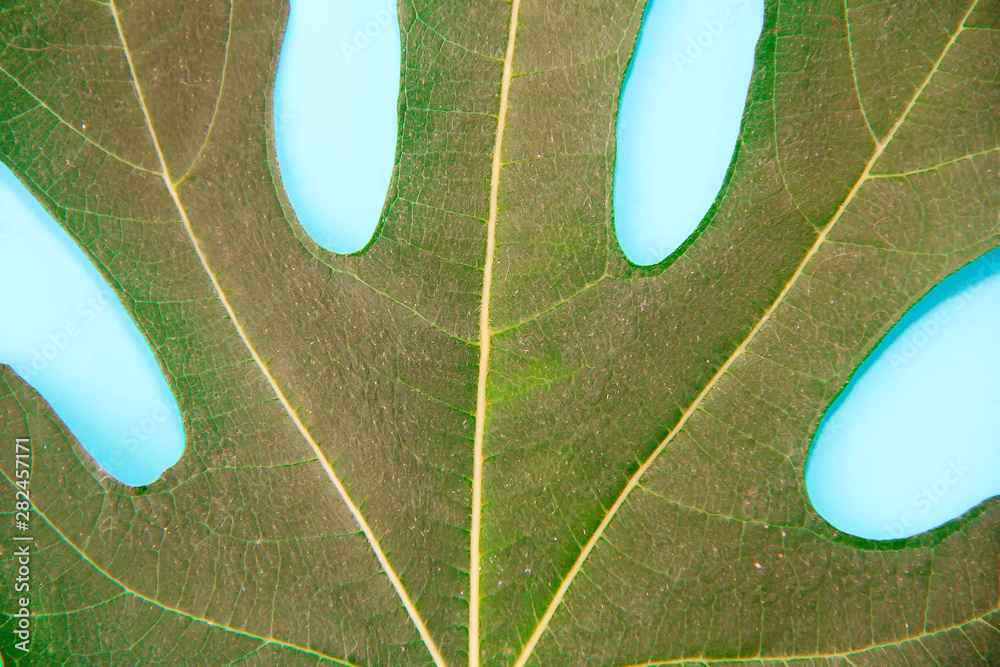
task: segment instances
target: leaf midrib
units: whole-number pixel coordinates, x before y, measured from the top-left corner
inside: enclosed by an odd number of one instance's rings
[[[477,384],[476,418],[474,440],[470,548],[469,642],[468,667],[480,667],[480,620],[481,592],[480,588],[482,505],[485,427],[487,406],[487,391],[492,333],[490,319],[490,306],[496,239],[496,228],[499,211],[499,192],[502,168],[502,153],[511,84],[513,77],[513,62],[519,18],[520,0],[512,1],[502,78],[498,117],[492,161],[483,284],[480,308],[479,332],[480,356]]]
[[[591,553],[622,506],[660,455],[681,431],[722,378],[747,349],[794,287],[810,262],[826,241],[827,237],[839,221],[862,187],[871,179],[870,172],[907,118],[926,88],[937,73],[945,58],[966,28],[965,23],[979,4],[979,0],[973,0],[936,61],[902,113],[883,140],[879,142],[856,182],[830,220],[824,227],[778,296],[741,343],[697,396],[665,438],[632,476],[584,546],[575,562],[564,578],[513,667],[524,667],[547,628],[560,604]]]
[[[139,106],[161,167],[161,175],[165,186],[180,216],[186,232],[207,276],[241,340],[293,423],[312,450],[346,506],[363,532],[383,571],[390,581],[437,667],[446,667],[445,662],[425,623],[380,544],[379,540],[358,506],[352,499],[330,462],[298,415],[267,366],[254,347],[209,262],[207,256],[195,234],[190,219],[177,190],[177,184],[173,181],[147,106],[120,18],[115,0],[110,0],[108,6],[111,12],[127,63]],[[223,92],[220,84],[219,98]]]

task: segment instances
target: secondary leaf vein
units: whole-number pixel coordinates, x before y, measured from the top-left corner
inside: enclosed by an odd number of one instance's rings
[[[111,151],[89,137],[81,131],[72,123],[66,120],[43,100],[34,93],[4,68],[0,66],[0,71],[6,76],[21,90],[35,101],[38,106],[44,109],[63,125],[79,136],[87,143],[91,145],[104,154],[119,162],[139,171],[161,177],[160,173],[138,165]]]
[[[193,247],[201,263],[241,340],[299,432],[313,451],[338,493],[367,539],[378,560],[437,666],[445,667],[445,662],[426,625],[381,546],[377,537],[358,506],[350,496],[330,462],[298,415],[267,366],[255,349],[221,286],[195,233],[189,217],[173,181],[147,106],[117,8],[115,0],[111,0],[109,5],[128,65],[138,103],[140,107],[157,156],[161,165],[163,181],[177,209]]]

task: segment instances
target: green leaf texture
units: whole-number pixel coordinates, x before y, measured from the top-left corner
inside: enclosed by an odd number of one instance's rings
[[[180,462],[147,490],[123,487],[97,469],[43,400],[8,368],[0,376],[3,441],[30,434],[35,448],[32,495],[37,512],[33,653],[12,649],[11,516],[1,520],[0,652],[16,665],[465,666],[995,667],[1000,661],[1000,503],[991,500],[943,528],[904,541],[875,543],[840,534],[815,513],[805,495],[803,473],[809,445],[826,408],[895,322],[936,283],[1000,243],[1000,0],[769,0],[737,156],[717,205],[692,242],[656,268],[631,267],[615,243],[611,204],[617,100],[644,9],[643,0],[401,0],[404,65],[398,157],[388,204],[375,243],[358,256],[334,256],[308,240],[283,194],[273,148],[270,93],[288,6],[270,0],[0,0],[0,155],[92,258],[148,338],[182,408],[189,443]],[[12,498],[12,457],[3,455],[3,496]]]

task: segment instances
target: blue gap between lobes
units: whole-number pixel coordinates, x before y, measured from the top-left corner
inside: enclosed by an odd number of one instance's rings
[[[633,59],[628,69],[619,106],[613,200],[616,236],[628,260],[640,266],[655,265],[677,250],[697,228],[717,198],[734,155],[752,76],[756,47],[764,22],[764,0],[651,0],[647,4]]]
[[[178,461],[184,449],[185,438],[181,413],[148,343],[90,260],[64,229],[60,227],[7,167],[0,163],[0,311],[4,314],[0,331],[0,362],[8,365],[43,397],[97,464],[120,483],[141,487],[157,480],[165,470]]]
[[[806,490],[815,510],[836,528],[846,533],[873,540],[903,539],[930,530],[958,517],[1000,491],[1000,347],[997,342],[1000,325],[1000,250],[994,250],[940,283],[906,314],[857,372],[824,417],[813,441],[805,473]]]
[[[292,0],[280,53],[273,98],[275,146],[283,187],[302,227],[319,246],[343,255],[360,251],[370,242],[376,230],[386,200],[396,156],[401,57],[401,46],[396,4],[391,0]]]

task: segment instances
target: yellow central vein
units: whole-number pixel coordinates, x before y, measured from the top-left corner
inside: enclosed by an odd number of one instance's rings
[[[870,172],[910,113],[925,89],[938,71],[941,64],[965,28],[965,23],[980,1],[974,0],[924,80],[915,92],[909,103],[884,139],[877,146],[858,179],[827,225],[822,229],[816,240],[778,296],[738,347],[726,361],[685,411],[678,422],[629,480],[581,551],[578,557],[562,581],[553,598],[522,651],[513,667],[524,667],[584,563],[603,536],[614,517],[658,457],[681,431],[721,379],[744,353],[796,284],[807,266],[825,242],[828,236],[865,183],[871,178]]]
[[[481,595],[480,591],[482,496],[484,456],[483,449],[487,404],[487,386],[492,332],[490,326],[490,305],[495,249],[496,226],[499,212],[499,194],[502,165],[502,151],[513,70],[513,62],[518,24],[520,0],[513,0],[503,69],[495,145],[493,151],[486,248],[480,314],[480,354],[477,390],[476,422],[475,426],[470,539],[469,651],[469,667],[480,667],[480,615]]]
[[[139,104],[161,166],[163,181],[176,207],[196,253],[218,296],[244,345],[296,427],[311,449],[365,536],[437,666],[445,667],[445,662],[428,629],[362,512],[352,499],[331,464],[302,421],[266,365],[253,346],[234,309],[228,300],[194,232],[192,225],[172,179],[146,103],[116,5],[115,0],[109,4],[128,64]]]

